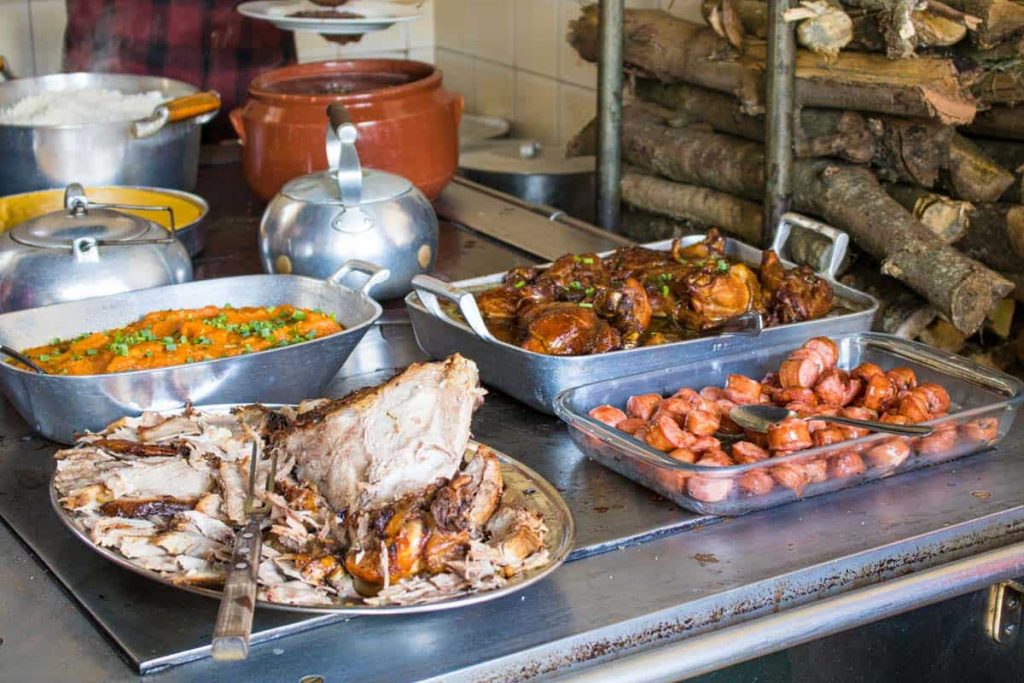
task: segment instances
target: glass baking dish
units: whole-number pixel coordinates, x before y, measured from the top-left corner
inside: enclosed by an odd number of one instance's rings
[[[587,416],[590,409],[606,403],[623,409],[629,396],[654,392],[668,397],[685,386],[698,390],[707,386],[724,387],[727,374],[742,374],[758,380],[769,372],[777,372],[782,361],[797,347],[791,344],[744,350],[669,368],[585,385],[562,392],[555,400],[555,412],[569,425],[573,441],[590,458],[655,491],[683,507],[701,514],[734,516],[944,462],[989,448],[1008,434],[1023,396],[1024,384],[1010,375],[978,365],[964,358],[894,336],[875,333],[854,333],[833,338],[840,351],[838,367],[848,370],[866,361],[884,368],[910,367],[920,382],[935,382],[946,388],[952,401],[948,414],[925,424],[936,424],[945,435],[940,439],[874,434],[744,465],[709,467],[679,462],[629,435]],[[765,475],[780,465],[802,465],[823,460],[828,464],[828,478],[794,490],[771,480],[769,490],[752,495],[751,477],[766,481]],[[864,473],[842,477],[833,476],[833,462],[850,451],[863,455]],[[895,466],[884,463],[877,448],[891,441],[904,441],[910,448],[910,456]]]

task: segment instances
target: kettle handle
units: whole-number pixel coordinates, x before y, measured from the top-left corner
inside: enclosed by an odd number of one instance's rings
[[[358,136],[356,125],[352,121],[344,105],[336,102],[327,106],[328,123],[326,137],[326,152],[329,168],[335,168],[338,186],[343,204],[347,206],[355,206],[361,202],[362,188],[362,173],[361,164],[355,144]]]

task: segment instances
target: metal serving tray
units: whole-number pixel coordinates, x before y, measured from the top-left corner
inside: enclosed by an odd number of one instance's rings
[[[38,374],[0,360],[0,388],[24,419],[40,434],[55,441],[70,444],[76,431],[100,429],[123,416],[147,410],[168,410],[188,401],[195,403],[294,403],[320,394],[382,311],[381,306],[368,296],[373,287],[387,278],[389,272],[365,261],[349,261],[327,280],[288,275],[252,275],[199,281],[63,303],[0,315],[0,344],[18,351],[88,332],[123,326],[153,311],[175,308],[195,308],[207,305],[264,306],[286,304],[333,313],[345,329],[340,333],[289,346],[240,356],[148,370],[84,376]],[[369,277],[359,292],[338,284],[354,270]]]
[[[577,446],[592,459],[693,511],[704,514],[734,516],[944,462],[991,447],[1008,433],[1023,397],[1024,383],[1013,377],[919,343],[880,333],[856,333],[834,338],[840,350],[839,367],[849,369],[868,361],[884,368],[911,367],[920,382],[933,382],[944,386],[951,396],[950,414],[924,424],[941,425],[932,436],[921,438],[875,434],[753,463],[715,468],[678,462],[627,434],[588,417],[588,410],[603,404],[624,407],[629,396],[647,393],[672,394],[684,387],[724,386],[727,374],[740,374],[756,378],[777,370],[780,364],[799,344],[790,343],[734,352],[687,365],[594,383],[569,390],[558,396],[555,406],[558,415],[571,426],[570,432]],[[828,479],[807,485],[800,493],[777,484],[763,495],[751,495],[740,490],[739,479],[755,470],[766,472],[783,463],[799,464],[824,459],[830,466]],[[869,453],[873,448],[894,440],[908,443],[911,454],[896,467],[873,463]],[[727,480],[728,495],[713,503],[691,497],[687,482],[692,476],[706,482]],[[852,451],[862,455],[866,469],[862,474],[840,478],[831,475],[833,458]],[[977,436],[983,426],[988,430],[984,439]],[[943,436],[947,430],[955,431],[955,435]]]
[[[819,274],[829,282],[839,303],[850,310],[838,310],[821,319],[766,328],[757,335],[730,334],[584,356],[562,357],[534,353],[496,339],[487,329],[477,308],[472,293],[495,286],[503,280],[504,272],[450,283],[422,276],[413,279],[414,290],[405,299],[418,344],[432,358],[440,358],[458,352],[478,363],[482,381],[543,412],[554,414],[554,398],[567,388],[659,368],[675,366],[702,358],[749,347],[788,343],[796,346],[808,337],[866,331],[871,328],[878,303],[873,297],[836,281],[836,273],[846,254],[848,236],[844,232],[797,214],[784,214],[772,248],[781,255],[792,228],[798,227],[813,231],[827,238],[832,245],[827,254],[828,263],[819,269]],[[727,237],[725,250],[728,256],[754,266],[760,265],[762,250]],[[438,295],[458,304],[465,322],[452,317],[440,307]],[[650,249],[669,250],[672,239],[642,245]],[[683,237],[684,246],[704,240],[703,234]],[[795,264],[783,260],[789,268]]]

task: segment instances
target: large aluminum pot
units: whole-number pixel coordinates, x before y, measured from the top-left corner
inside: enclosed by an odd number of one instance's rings
[[[174,308],[196,308],[208,305],[263,306],[286,304],[331,312],[345,329],[340,333],[266,351],[170,367],[86,376],[40,374],[0,360],[0,389],[32,428],[47,438],[63,443],[72,443],[75,431],[96,430],[125,415],[136,415],[145,410],[170,410],[190,401],[197,404],[242,403],[292,403],[319,396],[369,328],[381,316],[382,308],[368,296],[371,289],[389,276],[386,270],[364,262],[351,261],[326,280],[280,275],[252,275],[198,281],[76,301],[0,315],[0,354],[10,349],[17,351],[88,332],[124,326],[155,310]],[[353,270],[369,276],[359,291],[337,284]]]
[[[63,186],[76,182],[86,185],[142,185],[191,191],[196,185],[201,124],[211,119],[220,107],[215,93],[197,93],[197,88],[180,81],[157,77],[92,73],[72,73],[11,80],[0,83],[0,109],[4,109],[31,95],[89,88],[115,90],[130,94],[158,90],[169,100],[190,96],[187,106],[170,110],[162,105],[150,118],[140,121],[43,126],[0,125],[0,195],[5,195]]]

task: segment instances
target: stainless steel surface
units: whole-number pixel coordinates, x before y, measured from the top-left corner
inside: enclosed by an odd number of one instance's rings
[[[367,295],[385,273],[371,264],[353,263],[360,270],[372,274],[360,293],[336,283],[351,272],[351,267],[342,267],[330,281],[296,276],[258,275],[216,279],[100,297],[0,315],[0,343],[20,350],[48,343],[55,338],[70,338],[88,331],[123,326],[153,311],[171,308],[194,308],[207,305],[264,306],[288,303],[299,307],[319,309],[335,314],[345,331],[294,345],[246,355],[163,368],[92,376],[40,375],[0,362],[0,388],[19,412],[39,433],[58,442],[71,443],[75,431],[101,428],[121,416],[149,409],[172,409],[190,400],[196,403],[263,402],[294,403],[323,389],[383,309]]]
[[[552,261],[565,253],[601,252],[632,243],[626,238],[577,221],[573,222],[570,230],[558,225],[551,226],[553,222],[567,224],[553,207],[538,207],[457,176],[434,204],[438,216],[455,222],[481,234],[523,251]],[[547,221],[537,220],[538,214],[547,217]]]
[[[342,104],[333,104],[328,107],[332,125],[327,126],[326,148],[331,170],[305,176],[289,181],[267,207],[260,224],[259,247],[263,270],[269,273],[290,273],[325,278],[347,259],[358,258],[376,263],[391,270],[391,278],[374,293],[378,299],[400,298],[410,291],[412,277],[431,269],[436,259],[438,236],[438,221],[430,202],[407,179],[380,171],[361,169],[355,146],[356,128],[349,120]]]
[[[0,156],[5,160],[0,166],[0,195],[64,186],[74,181],[87,185],[143,185],[191,191],[196,185],[201,124],[195,119],[165,125],[155,134],[142,138],[134,137],[131,121],[114,123],[53,126],[28,126],[0,125]],[[160,77],[93,73],[73,73],[51,75],[0,82],[0,109],[10,106],[24,98],[35,94],[93,88],[118,90],[127,94],[159,90],[169,99],[195,93],[197,89],[183,82]]]
[[[1024,613],[1024,586],[1016,581],[1006,580],[989,587],[985,618],[985,632],[992,641],[1004,645],[1012,645],[1017,641],[1022,623],[1022,613]]]
[[[44,491],[52,468],[53,445],[34,435],[8,405],[0,403],[0,517],[0,530],[0,680],[136,681],[139,668],[154,682],[209,680],[296,680],[308,675],[328,680],[407,681],[516,681],[549,677],[581,665],[608,662],[777,613],[1024,541],[1023,468],[1024,424],[1019,424],[993,452],[765,512],[725,521],[692,515],[586,458],[574,447],[560,423],[493,392],[474,420],[475,437],[526,461],[561,491],[578,522],[576,551],[558,572],[518,596],[452,613],[374,619],[306,618],[278,611],[258,610],[250,660],[226,666],[206,658],[215,602],[158,587],[83,551],[50,511]],[[916,623],[952,646],[921,649],[889,623],[880,624],[871,642],[835,635],[820,648],[793,660],[780,654],[773,663],[799,680],[814,681],[834,671],[838,681],[864,680],[852,660],[878,662],[888,652],[893,671],[916,683],[934,672],[965,674],[949,680],[969,680],[980,672],[1010,681],[1019,669],[983,668],[987,661],[962,650],[973,639],[942,613]],[[386,378],[393,368],[424,358],[397,312],[367,334],[327,392],[334,395]],[[529,257],[481,233],[445,225],[438,265],[443,275],[457,279],[488,272]],[[983,565],[970,580],[998,581],[991,565]],[[541,220],[555,240],[566,227]],[[778,627],[769,634],[780,648],[786,632]],[[587,251],[605,249],[598,240]],[[923,651],[929,662],[914,659]]]
[[[771,426],[786,419],[798,417],[796,413],[783,407],[768,405],[744,405],[733,408],[729,413],[729,417],[739,426],[755,432],[766,433]],[[934,432],[934,426],[922,425],[903,425],[867,420],[862,420],[839,416],[820,415],[813,418],[823,422],[864,428],[876,432],[915,436],[926,436]]]
[[[168,207],[144,207],[95,203],[88,200],[81,185],[73,182],[65,189],[65,209],[25,221],[0,234],[0,313],[77,300],[90,297],[187,282],[192,279],[192,264],[186,247],[178,241],[174,233],[173,213]],[[142,217],[118,212],[117,208],[141,209],[167,212],[170,217],[171,232]]]
[[[600,10],[597,115],[598,126],[597,197],[597,223],[606,230],[615,231],[619,228],[622,165],[621,142],[621,126],[623,98],[623,60],[624,0],[600,0]]]
[[[487,141],[507,136],[511,125],[508,120],[502,118],[462,113],[459,128],[459,139],[460,149],[467,149]]]
[[[1007,579],[1024,573],[1024,542],[1011,545],[821,601],[685,641],[650,652],[637,654],[578,672],[556,677],[560,683],[619,680],[635,683],[673,682],[703,674],[865,624],[984,588],[994,579]]]
[[[459,594],[442,600],[409,605],[370,606],[360,601],[338,600],[332,605],[305,606],[256,600],[253,606],[281,611],[308,615],[329,614],[348,616],[364,615],[377,617],[430,612],[460,608],[501,598],[524,589],[551,574],[567,560],[575,542],[575,524],[572,513],[559,491],[538,473],[502,452],[492,449],[500,462],[505,486],[503,501],[507,504],[522,506],[542,516],[550,532],[543,542],[551,558],[548,563],[518,574],[500,587],[492,590]],[[73,513],[63,508],[51,474],[49,494],[52,509],[63,524],[84,545],[113,564],[173,590],[218,599],[223,606],[226,594],[221,591],[194,585],[178,584],[157,572],[144,568],[112,549],[95,544]],[[198,407],[218,413],[238,404]],[[259,553],[250,549],[245,553],[253,558],[245,564],[258,564]],[[253,566],[251,577],[255,591],[257,566]],[[230,573],[228,590],[238,592],[241,588],[230,585]],[[475,449],[480,444],[472,440],[468,448]],[[214,638],[218,635],[215,627]]]
[[[508,139],[479,144],[470,149],[460,151],[458,174],[470,180],[519,198],[534,205],[554,208],[582,220],[593,221],[595,214],[595,158],[591,156],[566,158],[563,151],[556,147],[548,148],[533,140],[523,139]]]
[[[740,350],[706,359],[702,362],[610,379],[568,390],[556,398],[556,413],[573,427],[572,436],[578,447],[593,459],[698,513],[732,516],[832,492],[866,482],[946,462],[992,447],[1008,434],[1024,395],[1024,382],[958,356],[907,340],[878,333],[856,333],[833,337],[839,349],[839,368],[850,369],[867,361],[883,368],[908,367],[923,382],[938,383],[948,391],[951,401],[948,415],[929,420],[926,424],[942,428],[942,433],[928,438],[892,437],[874,434],[777,456],[756,462],[716,467],[693,465],[675,459],[589,416],[589,410],[604,403],[624,408],[629,396],[652,393],[667,396],[686,386],[698,390],[708,386],[722,386],[729,373],[758,378],[778,367],[801,342]],[[778,465],[828,462],[849,452],[864,453],[861,472],[800,482],[791,489],[781,485],[755,486],[756,495],[749,494],[743,478],[756,471],[772,480]]]
[[[236,534],[218,610],[211,642],[211,657],[217,661],[238,661],[247,658],[256,603],[257,576],[262,554],[262,527],[270,509],[270,504],[265,497],[261,503],[254,505],[258,462],[261,456],[260,437],[255,435],[252,442],[247,491],[244,506],[246,522]],[[273,493],[279,450],[273,448],[270,456],[273,460],[266,481],[265,492]],[[51,497],[56,486],[51,480]],[[62,508],[58,502],[57,513],[62,515]]]
[[[826,318],[764,329],[759,335],[731,334],[586,356],[559,357],[533,353],[493,338],[478,314],[474,314],[475,302],[466,293],[488,288],[502,281],[504,273],[461,280],[435,291],[417,290],[405,298],[420,347],[432,357],[443,357],[457,351],[479,363],[484,383],[499,389],[541,411],[552,413],[555,397],[566,388],[658,368],[669,367],[739,349],[792,342],[796,347],[809,337],[869,330],[878,304],[873,298],[832,279],[826,273],[835,295],[851,309],[835,311]],[[731,257],[756,266],[761,260],[761,250],[726,238],[726,253]],[[462,322],[442,310],[435,300],[438,293],[461,303]],[[842,261],[842,239],[836,239],[832,261]],[[654,249],[669,250],[672,240],[645,245]],[[684,244],[699,242],[704,236],[694,235],[683,238]],[[845,234],[830,228],[829,236],[845,238]],[[813,221],[804,226],[815,229]]]
[[[793,189],[792,185],[793,133],[794,117],[799,115],[795,105],[795,71],[796,51],[795,24],[786,21],[785,13],[791,6],[790,0],[768,0],[767,64],[772,65],[767,71],[766,85],[765,156],[764,225],[775,228],[783,214],[789,211]],[[773,235],[767,230],[764,239],[766,244],[770,243]]]

